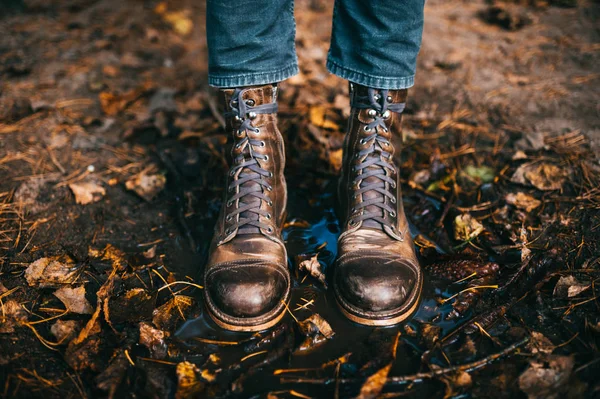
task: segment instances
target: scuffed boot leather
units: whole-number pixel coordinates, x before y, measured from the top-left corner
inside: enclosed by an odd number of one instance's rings
[[[287,198],[287,191],[283,173],[285,158],[283,139],[276,125],[276,86],[267,86],[222,90],[226,108],[227,130],[233,137],[233,142],[225,196],[212,241],[204,278],[205,286],[205,300],[209,313],[215,322],[223,328],[235,331],[259,331],[271,327],[281,319],[290,295],[290,276],[287,264],[287,254],[281,235]]]
[[[394,147],[391,141],[391,125],[401,122],[401,115],[407,95],[407,90],[377,90],[359,86],[351,87],[351,100],[352,108],[347,135],[345,140],[342,173],[338,187],[342,216],[342,232],[338,241],[338,256],[334,272],[334,292],[339,305],[345,315],[357,323],[380,326],[392,325],[407,319],[418,306],[423,280],[402,203],[398,172],[393,159]]]

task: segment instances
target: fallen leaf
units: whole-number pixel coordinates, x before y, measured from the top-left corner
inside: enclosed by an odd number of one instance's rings
[[[100,185],[96,183],[91,181],[83,182],[73,183],[69,184],[69,187],[75,196],[76,203],[83,205],[100,201],[105,194],[106,194],[106,190]]]
[[[556,284],[553,293],[554,297],[565,299],[574,297],[591,287],[591,284],[586,284],[579,282],[574,276],[570,275],[568,276],[564,276],[559,279]]]
[[[304,342],[297,349],[296,353],[304,352],[315,348],[329,339],[333,337],[335,333],[327,321],[318,314],[316,313],[308,318],[298,323],[298,326],[301,332],[306,338]]]
[[[151,325],[143,322],[139,324],[139,328],[140,334],[139,343],[147,348],[150,352],[153,358],[162,359],[166,357],[167,353],[167,346],[165,342],[166,333],[163,331],[155,328]]]
[[[574,365],[574,359],[569,356],[550,355],[545,360],[535,360],[531,362],[529,366],[520,376],[518,381],[520,389],[527,394],[529,399],[546,399],[559,398],[561,395],[561,389],[568,385]]]
[[[178,381],[175,397],[177,399],[183,399],[195,397],[200,397],[200,395],[204,390],[205,385],[198,377],[200,371],[194,364],[187,361],[185,361],[178,364],[176,368],[177,379]]]
[[[550,340],[541,333],[532,330],[530,342],[528,343],[528,347],[532,354],[542,353],[547,354],[551,354],[556,347]]]
[[[541,201],[540,201],[533,197],[529,195],[522,192],[515,193],[517,194],[511,193],[507,194],[505,197],[506,202],[518,208],[527,211],[525,212],[530,212],[541,205]]]
[[[339,129],[339,125],[332,120],[335,116],[327,107],[317,105],[310,107],[309,116],[310,122],[314,125],[321,128],[335,130]]]
[[[493,181],[495,177],[495,170],[492,168],[484,165],[478,167],[473,165],[469,165],[464,168],[464,173],[470,177],[477,180],[481,183],[488,183]]]
[[[370,399],[378,397],[383,389],[387,381],[387,378],[396,358],[396,353],[400,337],[400,333],[398,331],[392,349],[392,361],[369,377],[362,386],[357,399]]]
[[[58,287],[65,284],[72,284],[77,280],[79,269],[69,257],[64,256],[51,257],[41,258],[30,264],[25,271],[25,277],[30,286],[34,286],[38,285],[43,288],[48,287]]]
[[[61,288],[54,292],[54,295],[66,306],[68,311],[79,314],[92,314],[94,310],[90,303],[89,303],[85,297],[86,292],[84,286],[82,285],[76,288],[72,288],[67,286]]]
[[[465,241],[471,240],[479,235],[484,229],[483,225],[474,218],[469,214],[463,214],[456,217],[454,221],[454,236],[456,240]]]
[[[337,150],[331,150],[327,153],[329,153],[329,163],[334,171],[338,171],[341,170],[343,157],[343,152],[342,148]]]
[[[108,298],[108,306],[110,314],[110,319],[112,323],[135,322],[150,319],[152,316],[156,301],[156,295],[149,295],[144,288],[134,288],[115,298]]]
[[[172,11],[168,11],[167,2],[160,2],[155,8],[155,13],[161,16],[165,22],[167,22],[176,33],[182,36],[186,36],[190,34],[193,29],[194,24],[190,17],[190,10]]]
[[[189,312],[194,302],[193,298],[181,295],[174,295],[171,299],[161,306],[154,310],[152,322],[157,327],[168,332],[174,330],[177,324],[180,320],[184,320],[186,316]]]
[[[80,325],[77,321],[73,320],[67,320],[65,321],[61,320],[57,320],[50,328],[51,333],[54,335],[59,343],[67,343],[74,338]]]
[[[519,166],[511,178],[512,182],[520,184],[533,186],[542,191],[561,190],[569,174],[568,171],[548,162],[531,162]]]
[[[305,271],[320,282],[327,289],[326,277],[322,270],[321,264],[317,261],[318,255],[317,253],[309,259],[304,260],[299,263],[298,267],[300,271]]]
[[[164,189],[166,182],[166,178],[163,174],[152,173],[155,171],[155,167],[151,167],[130,178],[125,185],[127,189],[133,191],[145,200],[149,202],[153,200],[159,192]]]
[[[28,318],[28,314],[19,303],[13,300],[9,300],[0,306],[0,333],[14,333],[16,327],[26,322]]]

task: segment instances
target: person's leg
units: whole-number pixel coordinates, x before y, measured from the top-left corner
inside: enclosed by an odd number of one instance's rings
[[[207,7],[207,32],[209,48],[209,83],[220,88],[227,124],[226,130],[231,138],[230,164],[220,213],[218,217],[204,275],[204,299],[209,314],[218,325],[226,329],[238,331],[259,331],[274,325],[283,316],[291,291],[291,281],[287,263],[287,255],[282,235],[287,196],[284,174],[285,155],[282,136],[277,127],[277,83],[297,72],[294,38],[293,0],[259,0],[233,1],[209,0]]]
[[[424,19],[424,0],[375,0],[371,1],[357,0],[335,0],[331,45],[328,56],[327,67],[330,72],[352,82],[369,87],[385,89],[405,89],[413,86],[416,67],[416,59],[420,49]]]
[[[399,125],[407,96],[407,88],[413,85],[417,55],[420,47],[424,4],[422,0],[399,1],[387,0],[364,1],[358,0],[336,0],[332,41],[328,62],[328,70],[351,82],[351,114],[344,146],[344,158],[339,188],[343,220],[342,231],[338,243],[338,256],[334,272],[334,292],[340,308],[347,317],[356,322],[369,325],[392,325],[407,319],[417,308],[422,288],[423,278],[402,204],[398,169],[394,161],[395,150],[391,130],[393,124]]]
[[[209,84],[216,87],[228,88],[275,83],[286,79],[298,73],[298,67],[295,49],[295,23],[293,11],[293,0],[207,0],[206,20],[209,63]]]

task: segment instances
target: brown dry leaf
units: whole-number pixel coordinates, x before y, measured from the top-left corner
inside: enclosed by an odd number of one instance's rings
[[[334,130],[338,130],[339,126],[332,120],[335,115],[332,115],[332,112],[326,107],[317,105],[310,107],[309,116],[310,122],[314,125],[321,128]]]
[[[100,185],[96,183],[91,181],[83,182],[73,183],[69,184],[69,187],[75,196],[76,203],[83,205],[100,201],[106,193],[106,190]]]
[[[75,337],[80,326],[78,321],[72,320],[67,320],[65,321],[61,320],[57,320],[50,329],[51,333],[56,337],[58,343],[66,343]]]
[[[302,334],[306,336],[305,340],[297,349],[296,353],[305,352],[313,349],[333,337],[335,333],[327,321],[318,314],[315,314],[297,324]]]
[[[190,10],[168,11],[168,7],[166,2],[161,2],[156,6],[154,10],[156,14],[160,15],[164,21],[168,23],[176,33],[182,36],[187,36],[192,32],[194,24],[190,16],[191,13]]]
[[[382,390],[387,380],[387,378],[392,366],[392,362],[379,370],[368,378],[362,386],[359,394],[356,399],[370,399],[378,397]]]
[[[570,275],[568,276],[564,276],[559,279],[556,284],[553,293],[554,297],[565,299],[574,297],[578,295],[582,292],[590,288],[592,284],[587,284],[579,282],[575,277]]]
[[[511,193],[507,194],[505,197],[506,202],[518,208],[527,211],[525,212],[530,212],[541,205],[541,201],[529,195],[522,192],[515,193],[517,194]]]
[[[531,339],[528,345],[529,350],[534,354],[540,353],[551,354],[556,347],[549,339],[542,334],[533,330],[531,333]]]
[[[463,214],[456,217],[454,221],[454,236],[456,240],[467,241],[476,237],[484,230],[484,226],[469,214]]]
[[[65,255],[60,256],[41,258],[30,264],[25,272],[25,277],[30,286],[39,286],[43,288],[50,287],[58,287],[65,284],[72,284],[77,280],[79,268],[74,263],[72,259]]]
[[[150,352],[153,358],[162,359],[166,357],[167,353],[167,346],[165,342],[165,338],[167,334],[163,331],[155,328],[148,323],[141,322],[139,325],[140,334],[139,343],[147,348]]]
[[[61,288],[54,292],[54,295],[66,306],[68,311],[79,314],[92,314],[94,310],[90,303],[89,303],[85,297],[86,292],[84,286],[82,285],[76,288],[72,288],[67,286]]]
[[[388,375],[396,358],[396,354],[400,336],[400,331],[396,335],[395,341],[392,347],[392,361],[388,364],[369,377],[362,386],[357,399],[369,399],[378,397],[386,384]]]
[[[103,260],[111,262],[113,269],[120,271],[124,271],[127,266],[126,254],[122,251],[116,248],[110,244],[107,244],[105,248],[101,250],[90,248],[88,250],[88,256],[97,258],[99,257]]]
[[[110,318],[113,323],[132,322],[140,321],[151,318],[155,307],[156,299],[156,295],[149,295],[144,288],[134,288],[115,298],[108,298],[108,306],[110,314]]]
[[[533,360],[525,371],[519,376],[519,386],[521,390],[527,394],[529,399],[543,399],[559,398],[561,396],[561,389],[567,386],[573,370],[574,364],[574,359],[570,356],[565,356],[551,355],[543,360]]]
[[[102,109],[107,116],[114,116],[121,112],[151,89],[154,86],[150,83],[145,83],[141,86],[133,89],[123,94],[116,94],[109,92],[102,92],[99,94],[99,98]]]
[[[192,297],[180,295],[176,295],[167,302],[158,308],[154,310],[152,321],[154,325],[162,330],[169,331],[174,330],[178,322],[184,319],[191,309],[194,302]]]
[[[204,391],[205,385],[198,377],[199,369],[193,364],[187,361],[185,361],[178,364],[176,368],[176,372],[178,381],[177,390],[175,396],[176,399],[183,399],[196,397],[200,397],[200,394]]]
[[[125,185],[127,189],[133,191],[145,200],[149,202],[153,200],[159,192],[164,189],[166,182],[166,178],[164,175],[156,173],[156,166],[151,166],[128,180]]]
[[[311,276],[315,278],[322,284],[323,284],[324,288],[327,288],[326,277],[322,270],[321,264],[317,260],[319,254],[315,254],[314,256],[309,259],[302,261],[298,266],[299,270],[308,272]]]
[[[343,156],[343,152],[342,148],[337,150],[330,150],[329,153],[329,163],[334,171],[340,171],[342,166]]]
[[[27,312],[23,308],[19,303],[13,300],[9,300],[1,306],[0,311],[0,333],[15,333],[15,327],[27,322],[28,316]]]
[[[569,174],[568,171],[548,162],[533,162],[520,165],[511,178],[511,182],[533,186],[540,190],[544,191],[561,190]]]

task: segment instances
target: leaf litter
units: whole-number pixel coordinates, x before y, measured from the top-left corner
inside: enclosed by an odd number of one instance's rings
[[[0,38],[0,74],[8,82],[0,99],[0,248],[0,385],[7,395],[62,397],[76,391],[82,396],[201,397],[286,397],[491,396],[500,390],[511,396],[586,396],[596,385],[598,317],[599,170],[593,152],[590,91],[597,75],[564,59],[597,58],[594,44],[580,34],[587,24],[561,24],[560,42],[547,34],[559,28],[548,20],[569,21],[568,11],[555,7],[558,2],[520,2],[517,8],[505,1],[461,3],[428,2],[426,38],[418,66],[425,79],[415,87],[404,116],[402,133],[394,126],[394,139],[405,140],[397,155],[406,209],[426,277],[422,303],[412,319],[392,329],[367,329],[345,320],[324,288],[334,263],[339,222],[335,214],[336,178],[343,161],[344,126],[349,110],[347,85],[324,71],[332,6],[321,1],[301,3],[297,47],[303,70],[280,89],[280,129],[286,133],[290,217],[284,231],[291,262],[298,272],[286,317],[273,330],[252,334],[225,334],[212,323],[202,304],[201,268],[218,208],[225,163],[221,111],[205,84],[203,33],[194,22],[205,13],[202,3],[113,4],[102,0],[97,2],[75,1],[51,7],[34,1],[32,11],[2,17],[11,33]],[[501,59],[481,50],[502,38]],[[538,60],[540,48],[556,61],[551,72]],[[575,5],[587,17],[590,4]],[[451,26],[462,34],[438,34]],[[535,40],[514,40],[535,31]]]

